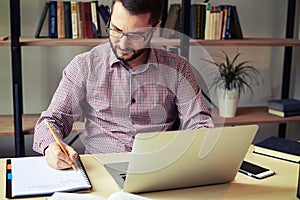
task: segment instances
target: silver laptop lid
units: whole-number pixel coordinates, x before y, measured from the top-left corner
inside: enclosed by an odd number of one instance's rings
[[[243,126],[225,127],[205,129],[164,132],[138,134],[135,139],[133,150],[131,155],[126,178],[123,189],[124,191],[135,193],[171,189],[187,187],[222,183],[229,182],[233,180],[258,129],[258,125],[247,125]]]

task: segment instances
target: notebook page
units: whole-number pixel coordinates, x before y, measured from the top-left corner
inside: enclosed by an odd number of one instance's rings
[[[52,193],[56,191],[66,191],[79,189],[83,188],[87,188],[91,185],[85,180],[81,170],[76,171],[72,169],[62,170],[57,170],[50,167],[43,156],[36,156],[34,157],[15,158],[11,159],[12,167],[12,196],[22,196],[40,194],[47,194]]]

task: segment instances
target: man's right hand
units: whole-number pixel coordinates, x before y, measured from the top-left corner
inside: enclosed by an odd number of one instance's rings
[[[61,142],[64,147],[66,150],[69,156],[65,155],[61,148],[60,147],[56,142],[52,143],[51,143],[45,151],[45,157],[47,162],[50,167],[57,169],[66,169],[71,167],[75,162],[75,160],[78,155],[78,153],[70,146],[62,142]]]

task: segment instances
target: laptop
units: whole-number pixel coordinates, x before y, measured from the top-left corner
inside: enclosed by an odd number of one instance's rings
[[[246,125],[244,126],[236,126],[212,128],[207,128],[195,130],[188,130],[148,133],[141,133],[136,135],[129,162],[115,163],[108,163],[104,165],[107,170],[118,184],[121,190],[132,193],[138,193],[182,188],[231,182],[235,177],[242,162],[255,136],[258,129],[258,125]]]

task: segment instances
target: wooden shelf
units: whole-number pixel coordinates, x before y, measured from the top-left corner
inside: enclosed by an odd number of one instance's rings
[[[13,115],[0,115],[0,136],[3,136],[14,135],[14,122]],[[41,114],[24,114],[22,118],[23,131],[21,132],[25,135],[29,135],[34,133],[34,128],[37,121],[40,115]],[[77,133],[83,131],[84,129],[84,122],[81,122],[79,121],[74,123],[72,131],[73,133]]]
[[[224,126],[241,125],[253,124],[276,123],[283,123],[300,121],[300,115],[296,116],[283,118],[268,114],[267,111],[267,107],[244,107],[242,108],[238,108],[237,115],[233,118],[227,118],[225,119],[219,116],[217,110],[212,110],[212,115],[216,126]],[[12,115],[0,115],[0,135],[14,135],[14,121]],[[40,115],[38,114],[24,114],[22,124],[23,122],[23,134],[28,135],[34,133],[34,127]],[[73,129],[72,133],[77,133],[84,130],[84,122],[79,121],[74,123]]]
[[[2,45],[2,47],[6,46],[10,46],[11,44],[10,40],[6,40],[4,41],[0,41],[0,48]]]
[[[239,40],[234,39],[230,40],[190,40],[190,45],[214,46],[272,46],[276,46],[280,47],[289,46],[300,46],[300,39],[272,38],[247,38]],[[40,38],[36,38],[22,37],[20,40],[20,45],[23,46],[95,46],[107,42],[109,38],[89,39],[60,39]],[[158,37],[154,37],[152,42],[157,44],[169,46],[180,46],[180,39],[170,39]],[[0,41],[0,46],[10,46],[10,39],[5,41]]]
[[[215,110],[212,111],[212,115],[215,122],[216,126],[220,126],[224,125],[225,126],[240,125],[255,124],[276,123],[283,123],[300,121],[300,115],[296,116],[282,118],[274,115],[268,114],[267,109],[269,108],[265,107],[240,107],[242,108],[238,108],[236,116],[232,118],[222,118],[219,116],[217,111]]]

